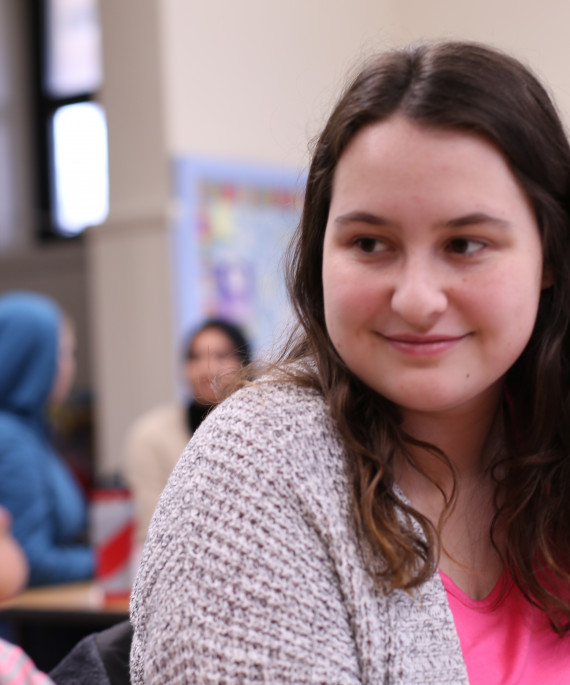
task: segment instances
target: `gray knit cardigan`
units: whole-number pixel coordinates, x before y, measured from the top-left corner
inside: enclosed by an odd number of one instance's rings
[[[355,531],[346,458],[335,426],[319,393],[287,383],[261,383],[238,391],[213,411],[192,438],[164,490],[151,525],[131,601],[131,618],[134,629],[130,674],[134,685],[286,683],[331,685],[469,683],[445,589],[437,573],[412,595],[401,591],[383,594],[375,585],[364,561],[363,547]]]

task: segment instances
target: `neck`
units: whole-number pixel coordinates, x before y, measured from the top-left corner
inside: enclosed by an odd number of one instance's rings
[[[468,480],[480,478],[488,471],[488,467],[496,452],[502,421],[502,413],[500,407],[500,393],[496,392],[491,401],[469,404],[456,408],[452,411],[429,413],[406,410],[402,412],[403,419],[402,426],[403,430],[414,439],[435,446],[445,454],[452,463],[460,480]],[[413,461],[417,466],[444,488],[453,479],[448,466],[424,447],[408,444],[408,450]],[[407,461],[402,460],[400,468],[407,472],[411,467]]]
[[[455,478],[448,465],[424,447],[407,445],[411,460],[402,457],[397,465],[395,478],[414,508],[428,518],[439,533],[441,546],[438,564],[472,598],[482,598],[491,590],[501,572],[502,562],[491,542],[489,532],[495,509],[495,484],[489,467],[498,452],[502,423],[499,396],[494,402],[479,403],[479,406],[466,406],[444,414],[429,415],[406,411],[403,417],[403,429],[415,439],[435,446],[446,455],[454,467]],[[446,503],[441,490],[449,498],[456,486],[453,507],[446,512],[445,519],[441,518]]]

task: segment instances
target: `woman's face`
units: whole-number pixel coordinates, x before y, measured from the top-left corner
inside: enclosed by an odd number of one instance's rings
[[[323,280],[325,319],[330,339],[347,366],[365,383],[405,411],[444,412],[473,404],[497,402],[503,377],[525,348],[534,326],[542,287],[550,285],[543,272],[543,255],[539,233],[531,206],[500,153],[482,137],[461,132],[420,127],[399,115],[359,131],[337,164],[323,250]]]
[[[185,363],[184,370],[185,379],[192,392],[194,399],[202,405],[208,406],[216,402],[218,395],[224,384],[231,381],[241,366],[241,360],[236,353],[233,342],[221,329],[213,328],[207,328],[196,335],[191,343],[188,357]]]

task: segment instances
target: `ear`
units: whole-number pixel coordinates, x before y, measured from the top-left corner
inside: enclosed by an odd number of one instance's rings
[[[554,279],[553,274],[551,268],[545,265],[543,268],[541,283],[541,289],[544,290],[549,288],[554,285]]]

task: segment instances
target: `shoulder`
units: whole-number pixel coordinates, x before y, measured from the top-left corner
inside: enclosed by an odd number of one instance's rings
[[[129,430],[129,436],[146,436],[158,432],[175,428],[179,430],[185,428],[184,411],[184,407],[177,403],[172,402],[159,405],[145,412],[134,420]]]
[[[270,506],[313,510],[319,501],[319,508],[338,510],[348,508],[350,474],[343,446],[321,393],[289,383],[259,382],[238,391],[217,407],[205,420],[195,432],[178,462],[161,497],[156,516],[166,527],[184,525],[184,516],[193,516],[194,507],[202,512],[211,511],[220,505],[238,511],[266,510]],[[187,510],[181,511],[180,501],[192,506]]]
[[[226,426],[234,431],[249,431],[253,430],[270,433],[274,438],[282,438],[294,431],[297,436],[308,434],[317,426],[330,431],[333,427],[325,400],[318,390],[298,385],[292,382],[280,382],[262,379],[239,390],[219,405],[207,418],[204,424],[206,430]],[[234,420],[228,425],[230,417]]]
[[[24,419],[13,413],[4,411],[0,411],[0,437],[7,436],[13,437],[12,436],[16,435],[24,437],[29,436],[33,439],[34,432]]]
[[[44,458],[44,454],[48,451],[36,431],[23,420],[16,416],[5,412],[0,412],[0,448],[1,464],[6,468],[10,462],[18,462],[19,468],[25,468],[23,466]]]
[[[150,667],[165,650],[185,668],[188,680],[200,680],[197,674],[235,667],[236,660],[253,665],[262,657],[267,682],[307,682],[305,671],[314,672],[314,625],[322,626],[327,635],[327,650],[316,657],[323,662],[319,682],[338,682],[337,661],[347,670],[355,667],[352,641],[335,559],[355,559],[357,544],[353,528],[349,480],[344,475],[345,458],[323,399],[318,392],[288,383],[258,382],[239,390],[217,407],[198,428],[164,489],[151,524],[132,597],[132,612],[135,636],[132,664],[137,674]],[[298,655],[290,651],[291,640],[301,646]],[[201,663],[193,662],[195,652]]]
[[[189,445],[189,452],[208,451],[214,445],[224,445],[223,454],[236,453],[239,459],[261,458],[266,469],[272,462],[276,465],[296,460],[299,453],[303,452],[308,460],[313,455],[331,449],[338,452],[341,448],[336,426],[330,416],[325,400],[319,391],[289,382],[277,382],[261,380],[239,390],[218,406],[206,419],[193,437]]]
[[[270,498],[285,499],[290,502],[309,501],[323,497],[331,501],[345,496],[349,479],[345,452],[334,423],[330,418],[326,403],[318,391],[288,382],[276,382],[261,380],[238,390],[210,413],[193,435],[178,462],[161,497],[160,510],[181,512],[176,503],[182,500],[195,503],[202,500],[238,501],[241,506],[258,498],[261,492],[265,492],[265,502]]]

